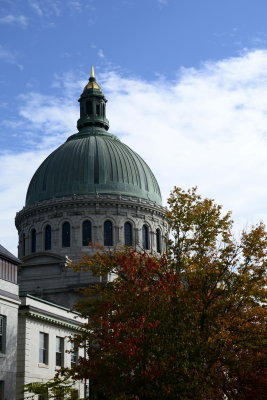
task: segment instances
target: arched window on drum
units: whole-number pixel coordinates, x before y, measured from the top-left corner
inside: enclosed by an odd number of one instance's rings
[[[92,226],[91,221],[87,220],[83,222],[82,229],[82,245],[84,246],[88,246],[92,241]]]
[[[143,225],[142,230],[142,245],[143,249],[148,250],[149,248],[149,229],[147,225]]]
[[[51,226],[50,225],[46,225],[45,228],[45,250],[51,250],[52,236]]]
[[[62,247],[70,247],[70,223],[66,221],[65,221],[62,226]]]
[[[124,242],[125,246],[132,246],[133,244],[133,233],[132,224],[130,222],[126,222],[124,225]]]
[[[104,224],[104,246],[113,246],[113,225],[111,221],[110,220],[106,220]]]
[[[156,230],[156,249],[158,253],[161,253],[162,251],[161,236],[161,232],[159,228],[157,229]]]
[[[22,238],[22,256],[25,256],[26,250],[26,240],[25,233],[23,233]]]
[[[32,229],[31,234],[31,252],[34,253],[36,252],[36,230],[34,229]]]

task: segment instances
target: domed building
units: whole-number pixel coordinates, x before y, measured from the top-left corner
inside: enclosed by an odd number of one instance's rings
[[[140,156],[108,131],[109,123],[106,117],[106,99],[100,86],[96,81],[92,67],[91,76],[80,97],[80,117],[77,123],[78,132],[69,137],[66,142],[49,155],[36,171],[29,185],[25,206],[16,216],[16,225],[19,236],[18,254],[23,263],[19,271],[20,295],[31,294],[66,307],[71,307],[78,296],[77,289],[98,279],[87,272],[75,272],[68,267],[68,260],[78,261],[81,254],[96,251],[89,243],[96,243],[108,248],[114,249],[124,245],[134,247],[138,251],[144,250],[159,253],[165,250],[165,239],[167,235],[167,224],[159,186],[150,168]]]

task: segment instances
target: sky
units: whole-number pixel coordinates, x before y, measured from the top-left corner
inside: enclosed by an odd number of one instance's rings
[[[259,221],[267,222],[267,189],[265,184],[267,176],[267,0],[41,0],[0,0],[0,243],[16,255],[17,251],[17,233],[14,224],[15,213],[23,208],[28,185],[33,174],[43,160],[72,134],[76,132],[76,123],[79,116],[78,99],[89,77],[91,64],[95,65],[95,74],[108,100],[107,115],[110,122],[110,131],[143,157],[154,173],[160,185],[164,206],[172,187],[178,186],[184,189],[197,185],[200,194],[212,198],[224,207],[225,212],[232,209],[236,235]]]

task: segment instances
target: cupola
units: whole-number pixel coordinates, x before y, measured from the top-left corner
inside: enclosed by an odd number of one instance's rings
[[[79,100],[80,104],[80,118],[77,122],[77,127],[79,131],[81,131],[89,127],[96,127],[101,128],[107,131],[109,128],[109,122],[106,116],[106,103],[107,101],[104,95],[100,86],[96,81],[94,73],[94,68],[92,65],[91,70],[91,75],[88,82],[84,88]]]

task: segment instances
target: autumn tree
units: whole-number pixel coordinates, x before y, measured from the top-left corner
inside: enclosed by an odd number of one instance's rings
[[[194,188],[186,192],[176,187],[170,195],[168,217],[173,240],[169,241],[168,252],[160,257],[146,252],[138,253],[131,249],[116,251],[99,252],[91,256],[83,256],[80,264],[74,268],[91,270],[96,275],[114,279],[102,279],[102,283],[86,288],[83,292],[84,297],[75,307],[88,321],[80,335],[75,336],[75,344],[86,348],[87,356],[79,359],[79,364],[71,369],[61,369],[63,379],[90,379],[90,399],[123,400],[222,400],[265,399],[267,390],[266,339],[266,288],[267,234],[262,223],[243,233],[239,241],[234,240],[230,213],[222,215],[222,208],[209,199],[202,199]]]

